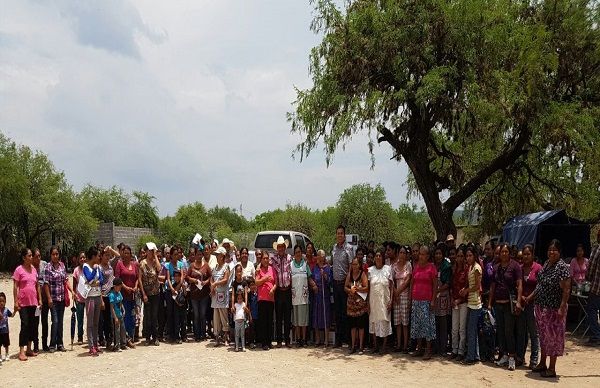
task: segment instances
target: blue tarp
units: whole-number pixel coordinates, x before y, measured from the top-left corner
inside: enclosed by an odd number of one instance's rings
[[[535,254],[541,261],[545,261],[546,257],[546,250],[547,246],[552,239],[556,239],[560,240],[563,246],[563,257],[573,257],[578,244],[583,244],[587,254],[589,254],[590,244],[590,225],[584,223],[573,218],[568,217],[565,211],[560,209],[550,211],[538,212],[516,216],[508,221],[503,228],[502,241],[507,242],[511,245],[515,245],[521,250],[525,244],[533,244],[535,249]]]

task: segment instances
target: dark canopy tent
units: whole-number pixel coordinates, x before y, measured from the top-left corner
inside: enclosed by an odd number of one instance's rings
[[[506,242],[512,245],[516,245],[521,250],[525,244],[533,244],[535,249],[535,255],[540,261],[544,262],[547,256],[546,251],[548,245],[552,239],[558,239],[562,244],[562,256],[565,258],[575,256],[576,248],[578,244],[583,244],[587,255],[590,253],[590,225],[576,219],[567,216],[565,210],[554,210],[520,215],[509,220],[504,226],[502,236],[502,242]]]

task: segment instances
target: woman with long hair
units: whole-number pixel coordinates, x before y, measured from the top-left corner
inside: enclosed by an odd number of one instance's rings
[[[560,241],[553,239],[548,246],[548,259],[538,274],[538,283],[536,289],[528,298],[528,302],[535,298],[535,317],[540,340],[541,350],[540,363],[532,370],[540,373],[542,377],[552,378],[556,377],[556,364],[558,356],[562,356],[564,352],[566,321],[569,297],[571,290],[571,279],[570,268],[561,258],[562,249]]]
[[[27,248],[23,248],[20,253],[22,264],[17,267],[12,276],[13,280],[14,309],[19,312],[21,323],[19,338],[19,346],[20,350],[18,358],[22,361],[26,361],[30,357],[35,357],[39,353],[32,351],[32,344],[36,336],[35,317],[36,313],[36,309],[41,309],[41,290],[38,281],[38,275],[36,270],[32,264],[32,254],[31,250]]]

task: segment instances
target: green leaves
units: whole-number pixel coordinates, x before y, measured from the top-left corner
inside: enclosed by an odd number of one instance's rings
[[[594,1],[551,0],[533,2],[448,0],[397,1],[355,0],[338,5],[330,1],[315,2],[315,21],[324,37],[310,57],[313,87],[298,91],[293,112],[287,115],[293,131],[303,138],[297,149],[301,160],[323,142],[327,163],[359,131],[378,132],[380,143],[388,143],[394,158],[406,160],[439,237],[456,231],[451,214],[466,201],[491,225],[501,224],[505,209],[513,211],[532,211],[551,206],[566,207],[580,214],[572,205],[585,198],[594,202],[584,207],[600,207],[598,174],[594,174],[600,133],[597,129],[600,122],[600,9]],[[373,143],[369,141],[367,151],[373,154]]]
[[[32,150],[25,146],[18,146],[0,133],[0,200],[2,204],[0,212],[0,236],[4,249],[21,245],[44,247],[50,240],[50,236],[53,232],[57,239],[78,249],[90,243],[96,222],[87,208],[81,202],[67,182],[62,172],[57,171],[52,163],[45,154]]]

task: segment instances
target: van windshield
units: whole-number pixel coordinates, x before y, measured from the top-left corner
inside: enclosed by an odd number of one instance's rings
[[[273,249],[273,243],[276,242],[280,234],[261,234],[256,236],[255,244],[255,248],[260,249]],[[288,241],[288,243],[292,244],[292,241],[289,234],[282,234],[283,238]]]

